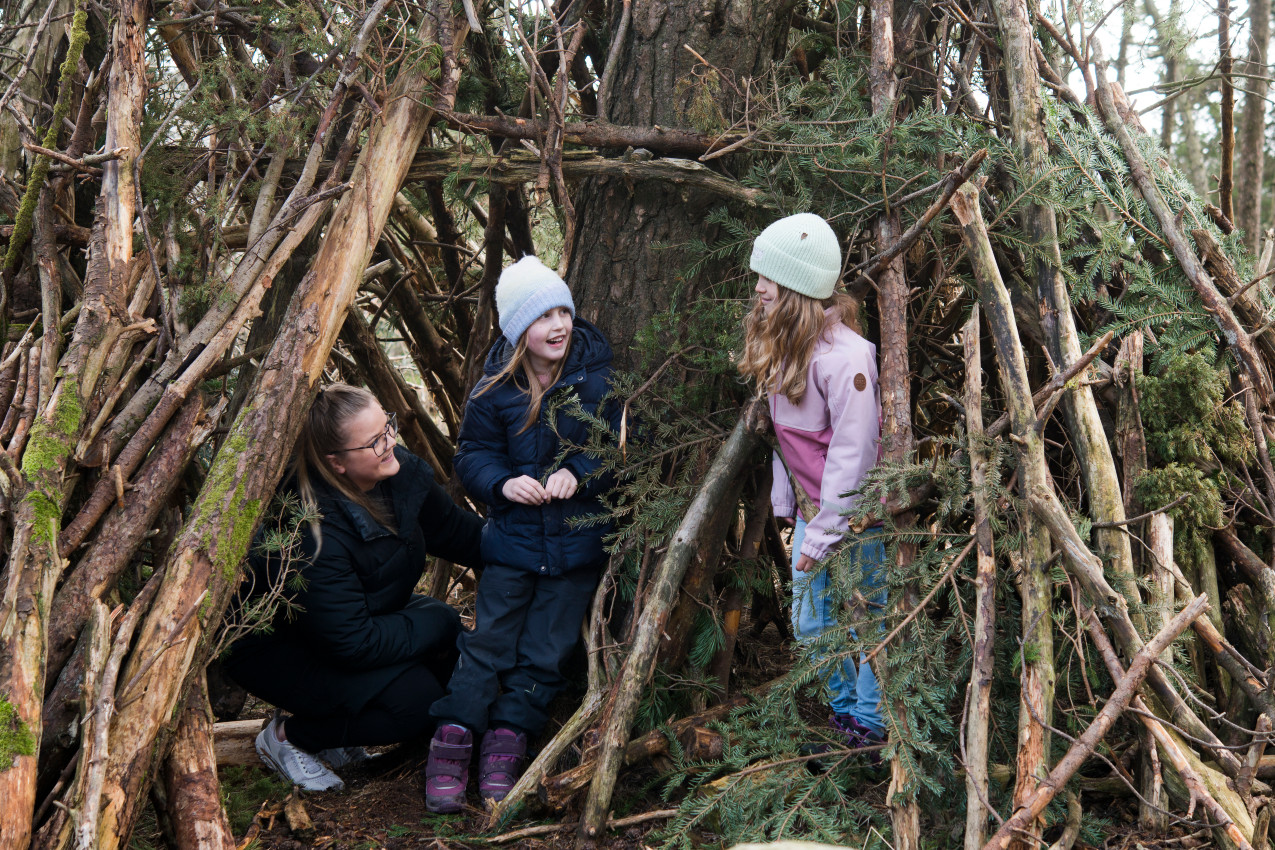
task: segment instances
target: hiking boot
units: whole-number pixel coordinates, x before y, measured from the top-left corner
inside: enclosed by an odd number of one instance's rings
[[[481,745],[479,768],[479,789],[482,800],[496,802],[502,801],[521,775],[527,752],[527,735],[498,727],[485,733]]]
[[[472,751],[472,735],[469,730],[459,725],[447,724],[438,728],[430,743],[430,751],[426,768],[426,807],[429,812],[437,814],[455,813],[463,810],[468,779],[468,772]]]
[[[859,721],[851,715],[834,713],[830,716],[829,725],[832,729],[844,737],[849,747],[855,749],[878,745],[886,742],[883,734],[872,729]],[[880,763],[879,751],[872,751],[867,755],[871,763],[876,764]]]
[[[343,790],[344,782],[314,755],[289,742],[278,740],[277,729],[284,722],[277,712],[270,722],[261,731],[255,739],[255,749],[264,763],[271,767],[291,783],[307,791]]]
[[[318,758],[335,770],[361,765],[376,757],[368,752],[364,747],[358,746],[349,747],[331,748],[322,750],[317,753]]]

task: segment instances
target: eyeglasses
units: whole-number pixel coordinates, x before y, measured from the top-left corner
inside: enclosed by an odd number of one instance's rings
[[[396,413],[391,412],[387,416],[387,421],[384,431],[371,443],[366,445],[334,450],[332,454],[355,451],[365,449],[371,449],[377,457],[382,457],[394,448],[398,431]]]

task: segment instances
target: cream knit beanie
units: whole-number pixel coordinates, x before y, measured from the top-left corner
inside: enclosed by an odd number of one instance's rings
[[[754,243],[750,264],[751,270],[793,291],[821,300],[831,296],[841,271],[841,253],[837,236],[824,219],[811,213],[799,213],[776,221],[763,230]]]

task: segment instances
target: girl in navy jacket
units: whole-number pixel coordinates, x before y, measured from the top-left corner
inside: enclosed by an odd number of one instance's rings
[[[602,333],[591,323],[575,317],[573,299],[564,281],[532,256],[505,268],[495,292],[502,334],[488,355],[482,380],[468,400],[453,465],[470,495],[488,504],[489,514],[481,536],[484,568],[477,591],[475,631],[463,633],[458,642],[460,657],[445,695],[431,710],[439,725],[431,744],[426,781],[427,809],[440,814],[463,808],[474,734],[481,735],[479,789],[484,800],[501,801],[522,772],[529,737],[538,734],[547,720],[546,707],[566,682],[559,669],[577,641],[604,559],[605,524],[577,525],[572,521],[603,512],[604,476],[594,475],[602,461],[576,448],[587,444],[591,427],[564,407],[550,417],[548,406],[561,396],[576,396],[586,414],[614,420],[617,408],[603,403],[610,386],[612,350]]]

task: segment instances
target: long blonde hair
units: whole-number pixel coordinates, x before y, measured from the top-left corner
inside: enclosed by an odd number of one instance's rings
[[[514,348],[513,353],[501,369],[494,376],[482,378],[473,397],[481,396],[504,381],[513,381],[517,386],[520,378],[527,382],[528,409],[523,425],[517,433],[522,434],[537,422],[541,403],[546,391],[546,385],[542,385],[532,367],[527,344],[527,333],[524,331]],[[573,333],[569,334],[563,356],[554,365],[547,387],[552,387],[560,378],[571,351]]]
[[[799,404],[805,395],[808,369],[815,345],[825,331],[828,321],[825,311],[832,307],[840,311],[834,318],[859,333],[858,302],[847,294],[838,292],[826,299],[818,300],[778,285],[778,291],[769,316],[758,299],[745,320],[745,340],[744,349],[737,365],[742,374],[753,379],[769,394],[783,394],[792,404]]]
[[[384,506],[353,485],[346,475],[336,472],[327,460],[327,455],[342,449],[349,438],[347,428],[350,421],[370,405],[379,403],[374,395],[365,389],[342,383],[335,383],[323,387],[315,398],[298,437],[292,465],[299,496],[311,513],[317,511],[317,496],[313,482],[316,476],[347,499],[362,507],[382,526],[395,532],[393,517]],[[320,525],[316,522],[310,526],[317,545],[321,547]]]

